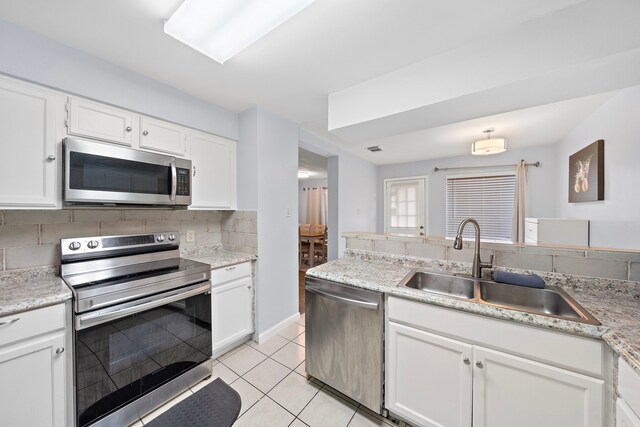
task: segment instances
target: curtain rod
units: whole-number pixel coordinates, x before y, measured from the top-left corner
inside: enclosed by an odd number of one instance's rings
[[[503,164],[502,165],[498,165],[476,166],[469,166],[457,167],[441,168],[435,167],[434,172],[451,170],[464,169],[473,169],[486,168],[509,167],[517,167],[519,164]],[[541,163],[538,161],[531,163],[525,163],[525,166],[532,166],[539,167]]]

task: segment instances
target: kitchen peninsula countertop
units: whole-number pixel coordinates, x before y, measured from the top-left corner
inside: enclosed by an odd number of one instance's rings
[[[211,265],[212,269],[215,269],[225,267],[232,265],[255,260],[257,256],[249,254],[227,251],[217,247],[215,247],[209,250],[201,250],[196,252],[183,254],[182,256],[191,260],[205,263]]]
[[[72,299],[72,292],[64,282],[58,275],[55,267],[45,267],[12,271],[4,274],[0,275],[0,316],[4,316],[51,305],[52,305]]]
[[[307,276],[340,282],[356,287],[378,291],[388,294],[473,313],[597,339],[602,339],[607,343],[640,374],[640,315],[640,287],[637,283],[604,279],[574,276],[562,274],[535,272],[544,278],[547,285],[553,285],[561,287],[603,324],[599,326],[532,314],[439,295],[414,289],[398,286],[400,282],[412,269],[417,267],[429,270],[469,274],[470,265],[465,263],[372,252],[368,251],[348,249],[344,257],[308,270]],[[530,271],[508,269],[512,271],[530,273]]]

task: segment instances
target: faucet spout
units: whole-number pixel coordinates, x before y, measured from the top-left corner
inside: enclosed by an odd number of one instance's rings
[[[492,268],[493,256],[492,254],[489,263],[482,263],[480,256],[480,227],[477,221],[472,218],[467,218],[460,223],[454,242],[453,248],[457,250],[462,250],[462,234],[466,225],[469,223],[473,224],[475,231],[475,251],[472,266],[472,276],[476,278],[481,278],[482,270],[484,268]]]

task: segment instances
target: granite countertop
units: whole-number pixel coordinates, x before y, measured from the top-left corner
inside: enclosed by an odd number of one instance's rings
[[[625,282],[602,279],[597,279],[549,273],[543,277],[548,285],[560,286],[603,324],[599,326],[527,313],[477,303],[398,286],[399,282],[415,267],[455,273],[469,273],[469,265],[465,263],[420,258],[355,250],[347,250],[346,257],[307,270],[308,276],[335,281],[362,288],[473,313],[597,339],[603,339],[640,374],[640,315],[640,294],[638,286],[632,281],[625,289]]]
[[[212,269],[220,268],[232,265],[255,260],[257,256],[249,254],[226,251],[220,249],[202,253],[188,254],[185,257],[194,261],[202,262],[211,265]]]
[[[57,274],[55,268],[47,267],[49,268],[39,268],[20,270],[13,272],[0,275],[0,316],[4,316],[51,305],[52,305],[72,299],[72,293],[70,289]]]

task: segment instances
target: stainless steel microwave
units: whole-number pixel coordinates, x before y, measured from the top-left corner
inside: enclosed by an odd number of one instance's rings
[[[63,143],[63,200],[65,205],[126,205],[187,206],[191,204],[191,161],[170,156],[146,152],[75,138],[64,138]]]

